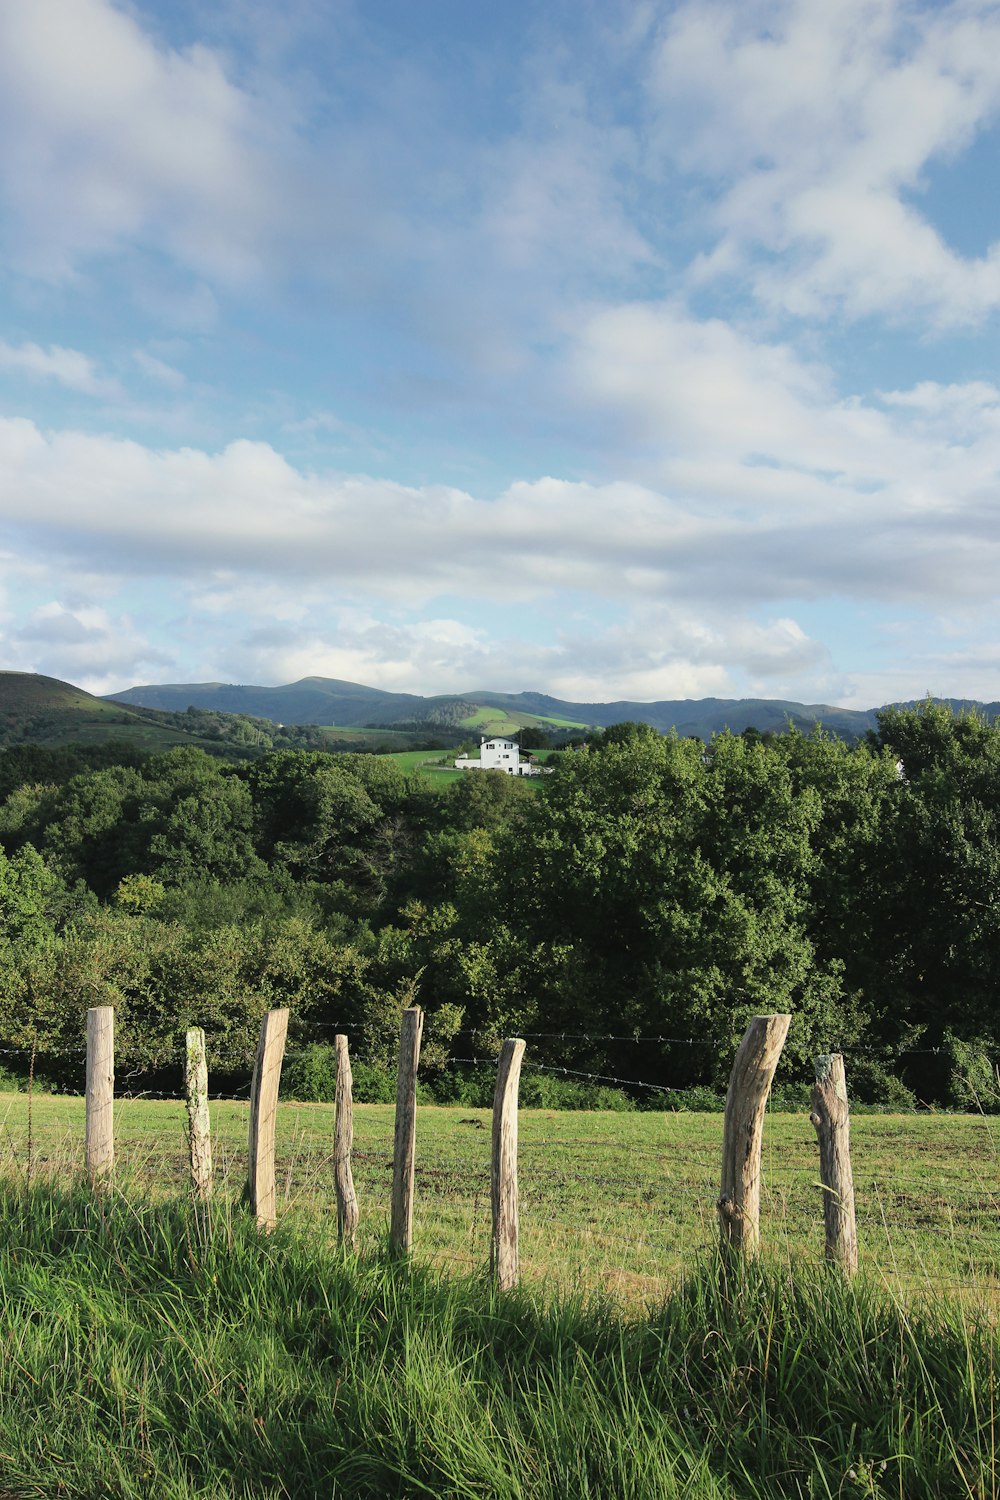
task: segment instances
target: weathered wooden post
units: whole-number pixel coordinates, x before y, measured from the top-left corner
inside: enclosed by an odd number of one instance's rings
[[[353,1113],[352,1076],[347,1035],[337,1034],[335,1038],[336,1060],[336,1099],[334,1161],[335,1190],[337,1202],[338,1232],[341,1244],[348,1250],[353,1249],[359,1216],[358,1203],[351,1169],[351,1154],[353,1138]]]
[[[276,1223],[275,1154],[276,1118],[280,1075],[288,1027],[289,1012],[287,1008],[269,1010],[262,1020],[252,1088],[249,1133],[248,1191],[250,1204],[260,1228],[269,1232]]]
[[[721,1185],[718,1209],[723,1255],[752,1259],[758,1253],[759,1245],[761,1143],[764,1115],[772,1080],[790,1024],[790,1014],[778,1014],[753,1018],[737,1051],[726,1098]]]
[[[403,1010],[401,1022],[394,1132],[394,1164],[389,1244],[392,1252],[408,1255],[412,1245],[412,1223],[415,1152],[416,1090],[417,1072],[423,1024],[423,1013],[419,1006]]]
[[[191,1028],[186,1031],[185,1088],[191,1180],[194,1193],[203,1202],[211,1196],[213,1183],[213,1170],[208,1097],[208,1078],[205,1034],[203,1028]]]
[[[114,1008],[109,1005],[87,1009],[86,1103],[85,1108],[85,1164],[90,1183],[95,1187],[111,1175],[114,1164],[113,1109],[114,1105]]]
[[[519,1076],[526,1044],[523,1039],[513,1038],[505,1041],[500,1054],[493,1108],[491,1178],[492,1235],[491,1248],[491,1273],[499,1290],[508,1290],[516,1286],[519,1275],[519,1211],[517,1165]]]
[[[853,1178],[850,1157],[849,1128],[849,1107],[843,1058],[841,1054],[823,1054],[815,1059],[816,1082],[812,1094],[812,1111],[809,1117],[817,1132],[820,1154],[820,1175],[823,1191],[826,1260],[840,1267],[847,1276],[853,1276],[858,1270],[858,1249]]]

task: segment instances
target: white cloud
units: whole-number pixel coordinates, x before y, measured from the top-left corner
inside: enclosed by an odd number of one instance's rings
[[[992,0],[685,0],[584,11],[557,47],[565,6],[526,36],[500,26],[508,55],[483,58],[475,28],[460,42],[495,94],[466,112],[473,87],[427,55],[410,55],[363,13],[303,4],[283,41],[257,0],[181,17],[127,0],[34,0],[0,7],[0,188],[19,319],[44,307],[46,337],[70,296],[94,323],[109,300],[191,334],[175,346],[132,327],[102,364],[60,344],[0,343],[0,370],[106,401],[102,414],[150,442],[0,419],[0,522],[27,564],[52,568],[52,596],[33,593],[25,635],[7,646],[52,664],[59,647],[107,672],[147,660],[145,593],[173,594],[174,638],[217,675],[289,676],[318,670],[416,690],[455,688],[456,662],[479,682],[536,683],[584,697],[768,690],[842,680],[798,608],[833,599],[989,608],[999,564],[1000,389],[987,354],[965,380],[957,341],[944,374],[923,350],[910,387],[866,394],[859,346],[835,345],[855,373],[839,380],[817,333],[787,319],[839,315],[976,326],[1000,303],[1000,249],[964,256],[925,210],[924,181],[995,125],[1000,97],[1000,6]],[[756,294],[757,304],[699,319],[725,274]],[[352,465],[457,482],[408,484],[331,467],[339,445]],[[298,21],[346,44],[306,55]],[[527,609],[550,623],[544,641],[509,623]],[[117,574],[130,585],[75,586],[69,574]],[[203,42],[184,48],[163,39],[187,23]],[[127,397],[104,368],[129,375],[145,399]],[[280,433],[289,451],[228,436]],[[883,368],[899,368],[899,347],[882,346]],[[489,491],[467,474],[502,474]]]
[[[0,6],[0,187],[8,223],[3,255],[23,276],[56,280],[102,273],[113,256],[129,298],[173,327],[215,330],[228,296],[308,280],[309,295],[325,307],[346,295],[356,305],[391,308],[400,328],[471,363],[481,375],[507,377],[530,366],[541,327],[558,337],[568,284],[609,282],[661,263],[633,210],[639,150],[632,127],[609,120],[607,101],[593,101],[567,65],[525,40],[498,118],[473,131],[459,115],[449,70],[393,48],[391,31],[354,21],[350,41],[324,34],[330,54],[289,76],[276,55],[262,68],[247,61],[245,25],[240,48],[171,47],[156,39],[140,10],[103,0],[33,0],[27,5]]]
[[[79,256],[105,252],[129,241],[149,242],[222,279],[242,280],[259,270],[261,249],[281,181],[277,163],[286,140],[285,126],[225,76],[217,56],[200,45],[181,52],[159,47],[128,11],[101,0],[32,0],[32,4],[0,6],[0,121],[5,143],[0,177],[12,208],[11,244],[19,268],[33,275],[66,276]]]
[[[0,339],[0,368],[21,373],[38,380],[50,380],[67,389],[98,398],[114,397],[121,393],[116,382],[101,375],[93,360],[79,351],[52,344],[46,350],[31,341],[16,347]]]
[[[185,383],[186,378],[182,371],[142,349],[135,349],[132,353],[133,362],[147,379],[171,389],[180,389]]]
[[[649,443],[656,483],[587,484],[548,478],[518,482],[488,500],[448,486],[408,486],[367,476],[303,472],[266,443],[238,440],[215,454],[191,448],[155,450],[137,443],[67,431],[46,435],[25,419],[0,422],[0,515],[35,548],[108,568],[205,579],[215,570],[272,579],[328,580],[350,596],[423,604],[442,594],[538,601],[568,589],[607,599],[776,601],[838,594],[864,598],[993,597],[1000,542],[992,500],[1000,467],[1000,393],[984,382],[892,392],[878,405],[836,397],[829,374],[782,345],[762,346],[719,321],[699,324],[672,309],[634,307],[599,313],[581,332],[576,376],[581,392],[620,414],[625,435]]]
[[[828,671],[831,666],[822,645],[807,638],[795,623],[784,619],[760,623],[717,616],[710,623],[669,607],[639,607],[605,630],[577,627],[530,639],[512,637],[504,620],[485,615],[482,627],[443,617],[405,624],[382,621],[363,612],[335,608],[324,623],[322,606],[314,600],[296,625],[252,628],[234,654],[231,642],[226,651],[227,670],[243,681],[291,681],[318,674],[414,694],[452,693],[485,688],[509,692],[544,683],[545,690],[569,700],[592,701],[625,698],[639,701],[705,695],[736,696],[764,685],[770,693],[816,680],[817,670]],[[205,666],[206,675],[218,676],[217,663],[210,659]]]
[[[39,672],[72,682],[95,694],[113,691],[151,671],[158,671],[172,662],[168,654],[149,642],[127,613],[110,611],[92,603],[65,604],[58,599],[52,599],[32,610],[22,625],[10,619],[0,626],[0,644],[7,669]]]
[[[708,175],[722,190],[713,217],[722,238],[701,264],[701,275],[740,270],[749,277],[758,296],[799,316],[816,317],[843,307],[851,316],[921,317],[939,324],[976,323],[1000,304],[1000,243],[978,258],[960,255],[919,210],[924,170],[963,151],[978,133],[992,126],[1000,109],[1000,14],[991,3],[921,5],[899,0],[842,0],[830,6],[801,0],[689,0],[670,14],[654,52],[648,80],[662,148],[689,172]]]

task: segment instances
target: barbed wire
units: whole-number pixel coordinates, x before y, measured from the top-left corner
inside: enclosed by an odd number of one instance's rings
[[[815,1045],[815,1054],[838,1053],[844,1056],[872,1056],[885,1059],[908,1056],[948,1055],[949,1050],[946,1046],[885,1048],[877,1047],[851,1047],[828,1043],[825,1048]],[[600,1033],[525,1033],[514,1039],[526,1040],[536,1036],[544,1036],[552,1039],[677,1044],[707,1047],[710,1043],[661,1036],[621,1037]],[[35,1044],[36,1056],[43,1057],[86,1055],[86,1043],[50,1043],[40,1039]],[[256,1049],[255,1041],[236,1051],[214,1052],[207,1039],[207,1051],[216,1061],[253,1060]],[[148,1066],[157,1066],[162,1062],[184,1060],[187,1047],[179,1044],[156,1052]],[[473,1063],[484,1066],[496,1064],[496,1057],[479,1057],[471,1058],[449,1055],[445,1060],[446,1065]],[[284,1059],[312,1057],[314,1044],[307,1043],[285,1050]],[[18,1046],[0,1046],[0,1056],[29,1056],[33,1050],[30,1043]],[[424,1031],[424,1040],[454,1040],[454,1033],[431,1033]],[[641,1080],[617,1079],[616,1081],[639,1086],[668,1088],[672,1086],[652,1084]],[[555,1071],[570,1073],[574,1070],[557,1065],[534,1063],[537,1068],[547,1066]],[[608,1075],[578,1071],[576,1076],[598,1078]],[[362,1023],[357,1029],[366,1038],[373,1029]],[[988,1061],[1000,1067],[1000,1053],[988,1055]],[[353,1031],[342,1025],[338,1033],[350,1038]],[[466,1033],[495,1039],[495,1032]],[[532,1065],[533,1060],[525,1059],[525,1066]],[[386,1034],[396,1035],[396,1027]]]

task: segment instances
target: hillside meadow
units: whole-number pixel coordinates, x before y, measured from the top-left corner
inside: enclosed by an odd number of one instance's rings
[[[28,746],[0,752],[0,1075],[23,1086],[0,1101],[0,1498],[415,1496],[725,1500],[877,1496],[997,1499],[1000,1121],[953,1108],[999,1109],[1000,727],[931,704],[881,715],[878,736],[851,748],[822,735],[720,736],[708,746],[621,724],[559,761],[537,789],[503,776],[442,774],[439,787],[385,757],[285,749],[227,766],[192,748],[108,764]],[[290,1009],[288,1068],[328,1100],[330,1037],[345,1031],[370,1098],[389,1098],[401,1007],[424,1007],[413,1260],[386,1257],[393,1110],[373,1102],[356,1108],[355,1172],[362,1213],[359,1253],[347,1258],[335,1243],[331,1105],[282,1102],[278,1115],[278,1230],[261,1239],[243,1207],[248,1104],[230,1097],[213,1105],[218,1188],[210,1210],[189,1203],[181,1104],[139,1092],[173,1088],[185,1028],[204,1026],[214,1088],[245,1078],[265,1011]],[[823,1266],[817,1148],[806,1112],[770,1114],[765,1131],[762,1264],[737,1278],[714,1263],[722,1117],[643,1106],[717,1099],[749,1015],[780,1009],[794,1016],[776,1087],[786,1105],[805,1098],[816,1052],[844,1051],[852,1100],[907,1113],[857,1113],[852,1131],[863,1273],[849,1288]],[[489,1287],[489,1077],[475,1066],[515,1033],[530,1039],[523,1102],[614,1107],[521,1111],[522,1282],[503,1298]],[[82,1185],[83,1101],[61,1091],[80,1087],[85,1012],[114,1006],[119,1088],[116,1182],[96,1198]]]
[[[332,1205],[329,1107],[281,1105],[278,1129],[279,1226],[263,1237],[240,1202],[248,1108],[236,1100],[213,1105],[219,1190],[208,1209],[186,1201],[182,1111],[175,1101],[117,1101],[117,1186],[95,1196],[81,1185],[83,1104],[77,1097],[37,1098],[3,1098],[0,1265],[0,1497],[201,1500],[443,1496],[451,1500],[763,1500],[890,1496],[926,1500],[985,1500],[998,1494],[997,1158],[991,1122],[966,1116],[857,1117],[855,1155],[863,1249],[862,1275],[852,1286],[822,1267],[814,1149],[805,1117],[771,1115],[765,1132],[764,1257],[759,1267],[725,1275],[711,1253],[720,1117],[524,1111],[521,1122],[524,1280],[515,1294],[498,1295],[487,1282],[489,1112],[420,1107],[414,1257],[405,1263],[385,1254],[392,1108],[357,1107],[355,1164],[363,1215],[360,1254],[338,1251]]]
[[[714,1246],[722,1128],[720,1114],[521,1110],[519,1159],[523,1279],[539,1288],[606,1296],[635,1311],[662,1298]],[[892,1116],[861,1114],[852,1121],[852,1145],[863,1267],[901,1296],[932,1294],[945,1285],[966,1296],[1000,1302],[1000,1120],[974,1115],[916,1114]],[[489,1264],[490,1110],[420,1105],[418,1113],[414,1253],[418,1262],[434,1269],[475,1274]],[[769,1114],[763,1154],[762,1228],[765,1254],[775,1265],[803,1267],[822,1260],[822,1215],[816,1137],[805,1113]],[[0,1095],[0,1169],[11,1179],[70,1191],[83,1175],[84,1105],[79,1097],[37,1095],[29,1118],[26,1094]],[[325,1238],[336,1234],[332,1171],[333,1105],[280,1103],[277,1136],[279,1214]],[[187,1181],[185,1115],[181,1101],[124,1098],[115,1102],[118,1182],[132,1198],[161,1202],[184,1197]],[[377,1253],[386,1239],[391,1178],[393,1106],[355,1105],[354,1173],[361,1207],[360,1246],[363,1253]],[[249,1105],[224,1099],[211,1105],[219,1196],[235,1205],[244,1191]]]

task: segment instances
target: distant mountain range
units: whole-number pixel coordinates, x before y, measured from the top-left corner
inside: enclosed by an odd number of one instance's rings
[[[646,723],[661,731],[707,739],[726,729],[737,733],[749,728],[781,731],[791,724],[806,732],[819,722],[829,731],[853,739],[875,727],[877,709],[852,710],[825,704],[806,705],[786,700],[752,699],[666,700],[648,703],[623,700],[606,703],[573,702],[534,692],[507,694],[477,689],[460,695],[429,697],[388,692],[341,680],[310,677],[282,687],[265,687],[216,683],[140,686],[111,696],[109,700],[142,709],[183,710],[191,706],[253,716],[287,724],[314,724],[347,728],[411,726],[420,723],[499,734],[529,725],[559,729],[607,726],[627,719]],[[1000,703],[981,704],[952,698],[952,707],[975,706],[991,716],[1000,713]]]
[[[877,710],[851,710],[823,704],[805,705],[785,700],[741,699],[668,700],[650,703],[622,700],[609,703],[570,702],[539,693],[505,694],[478,690],[459,695],[430,697],[386,692],[350,682],[315,677],[279,687],[220,684],[147,685],[100,699],[60,680],[36,674],[0,671],[0,747],[31,743],[51,746],[98,745],[125,740],[142,749],[160,751],[179,745],[195,745],[213,754],[237,759],[258,754],[268,747],[374,750],[422,748],[428,744],[450,745],[485,734],[511,734],[529,727],[559,734],[631,720],[646,722],[658,730],[707,739],[724,730],[782,731],[790,724],[807,733],[817,722],[841,737],[853,740],[875,726]],[[1000,716],[1000,704],[949,699],[952,708],[976,707],[991,717]]]
[[[404,750],[422,747],[428,739],[427,731],[417,734],[388,730],[312,730],[290,722],[283,729],[267,718],[186,706],[180,711],[153,709],[96,697],[64,681],[37,674],[0,671],[0,748],[31,744],[56,749],[81,746],[96,751],[125,742],[143,752],[158,753],[180,746],[194,746],[220,758],[243,760],[272,747],[336,750]]]

